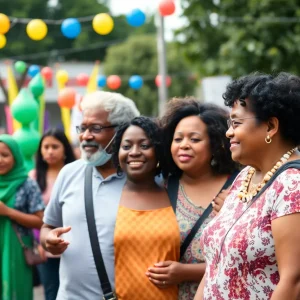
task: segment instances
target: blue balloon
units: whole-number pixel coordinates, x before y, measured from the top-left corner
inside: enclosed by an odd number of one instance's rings
[[[99,87],[104,87],[106,84],[106,76],[102,75],[99,75],[97,81],[98,88]]]
[[[137,90],[141,88],[143,85],[143,80],[141,76],[137,75],[134,75],[130,77],[129,82],[129,86],[133,89]]]
[[[138,27],[144,24],[146,19],[146,17],[144,13],[139,9],[135,9],[126,15],[127,22],[130,23],[128,24],[134,27]]]
[[[40,72],[40,67],[37,65],[31,65],[28,69],[28,75],[33,78],[34,76]]]
[[[69,19],[65,19],[61,25],[61,31],[64,36],[70,39],[74,39],[75,38],[80,34],[81,30],[81,25],[79,21],[75,18],[67,18]]]

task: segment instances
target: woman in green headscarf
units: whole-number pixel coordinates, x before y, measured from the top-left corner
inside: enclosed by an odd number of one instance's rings
[[[12,221],[16,224],[17,229],[21,236],[24,243],[29,246],[32,245],[32,239],[31,228],[40,228],[42,225],[42,221],[44,205],[42,199],[40,190],[35,181],[28,178],[21,152],[15,140],[10,135],[0,135],[0,300],[33,300],[32,269],[26,264],[23,250],[12,225]]]

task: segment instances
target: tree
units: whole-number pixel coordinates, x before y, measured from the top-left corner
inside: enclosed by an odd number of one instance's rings
[[[158,112],[158,90],[155,84],[155,78],[158,72],[158,65],[156,39],[155,35],[138,35],[130,37],[125,43],[109,47],[107,53],[104,65],[105,72],[107,76],[113,74],[121,76],[122,82],[122,87],[117,91],[134,100],[142,114],[153,116],[157,116]],[[188,65],[182,57],[182,53],[178,49],[175,44],[168,44],[167,49],[168,71],[172,78],[172,83],[169,89],[169,96],[185,96],[193,93],[196,82],[191,76]],[[128,86],[128,78],[133,75],[139,75],[143,77],[144,81],[143,87],[139,90],[135,91]]]
[[[247,74],[254,71],[272,72],[287,71],[294,73],[299,73],[300,50],[299,46],[300,38],[300,2],[293,0],[278,1],[274,0],[208,0],[204,1],[194,0],[182,0],[183,14],[188,20],[188,24],[177,32],[185,37],[180,45],[186,56],[201,75],[229,74],[235,77]]]

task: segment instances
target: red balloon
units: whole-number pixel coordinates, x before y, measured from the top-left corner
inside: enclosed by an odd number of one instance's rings
[[[120,88],[121,84],[121,78],[117,75],[111,75],[107,77],[107,81],[106,83],[109,88],[113,90],[115,90],[119,88]]]
[[[77,83],[79,86],[86,86],[89,80],[89,76],[87,74],[83,73],[80,74],[76,77]]]
[[[67,87],[67,88],[62,89],[59,93],[58,100],[58,105],[61,107],[67,108],[71,109],[75,104],[76,98],[76,91],[72,88]]]
[[[48,81],[52,80],[53,74],[53,72],[51,68],[49,67],[44,67],[43,69],[42,67],[41,74],[45,80],[50,80]]]
[[[167,16],[172,15],[175,11],[175,4],[173,0],[162,0],[159,4],[159,11],[162,16]]]
[[[157,75],[155,78],[155,83],[158,88],[161,84],[161,75]],[[170,76],[166,76],[166,85],[168,88],[171,84],[171,80],[172,81]]]

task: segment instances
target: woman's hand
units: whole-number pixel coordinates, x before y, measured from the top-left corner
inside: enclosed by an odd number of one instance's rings
[[[182,269],[182,264],[174,261],[163,261],[165,262],[161,262],[154,264],[154,267],[151,267],[147,270],[146,274],[151,282],[157,286],[162,289],[167,288],[173,285],[177,285],[182,282],[180,274]]]
[[[0,202],[0,216],[8,216],[10,211],[10,208],[7,206],[1,201]]]
[[[212,202],[213,209],[213,213],[214,212],[216,216],[217,215],[221,209],[223,205],[225,200],[229,193],[229,189],[225,189],[227,190],[222,190],[214,199]]]

